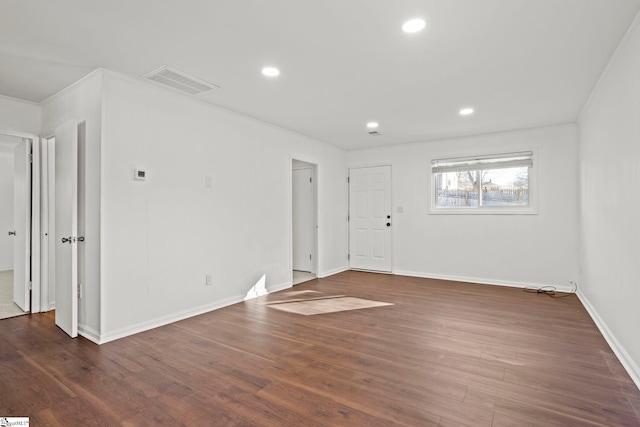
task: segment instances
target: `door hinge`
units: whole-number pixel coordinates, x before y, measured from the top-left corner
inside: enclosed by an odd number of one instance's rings
[[[32,290],[32,283],[30,280],[28,283],[28,289],[31,290]]]
[[[348,260],[350,260],[350,254],[348,254],[347,257]]]
[[[347,221],[350,221],[350,216],[348,213],[347,217]]]
[[[309,258],[311,260],[312,260],[312,256],[310,253]]]
[[[349,184],[350,180],[350,177],[347,177],[347,181]]]
[[[310,183],[312,183],[312,177],[310,177]]]
[[[29,163],[33,163],[33,155],[31,152],[29,155]]]

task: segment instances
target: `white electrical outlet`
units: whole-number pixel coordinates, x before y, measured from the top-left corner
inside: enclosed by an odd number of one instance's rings
[[[205,281],[206,286],[210,286],[213,285],[212,275],[210,274],[206,274],[206,283]]]

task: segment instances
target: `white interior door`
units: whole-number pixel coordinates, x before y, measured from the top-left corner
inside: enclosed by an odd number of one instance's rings
[[[313,196],[312,169],[298,169],[293,171],[292,177],[293,231],[293,270],[309,272],[313,272],[312,258],[314,241],[314,209]]]
[[[391,207],[391,166],[386,166],[350,169],[349,202],[350,236],[350,268],[386,272],[391,272],[391,232],[392,228]]]
[[[31,141],[23,138],[23,141],[14,148],[14,263],[14,281],[13,288],[14,302],[24,311],[30,311],[30,289],[29,285],[30,277],[30,257],[31,183],[31,170],[30,165]]]
[[[56,295],[55,324],[72,337],[77,337],[78,309],[77,291],[78,287],[77,224],[78,198],[78,131],[76,123],[70,122],[55,130],[55,149],[55,283]]]

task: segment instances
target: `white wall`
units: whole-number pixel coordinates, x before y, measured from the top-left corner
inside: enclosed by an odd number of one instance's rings
[[[40,133],[41,117],[41,107],[37,104],[8,97],[0,96],[0,130],[37,135]]]
[[[263,277],[268,291],[291,286],[291,158],[317,163],[319,202],[319,276],[346,269],[347,228],[346,157],[344,151],[261,122],[129,79],[109,73],[104,76],[104,135],[102,151],[102,342],[235,302],[241,301]],[[134,168],[143,168],[147,173],[147,181],[134,181]],[[206,274],[212,274],[213,286],[205,286]],[[212,188],[205,187],[206,177],[211,177]]]
[[[9,149],[4,149],[0,145],[0,271],[13,269],[13,241],[14,237],[8,235],[8,231],[14,230],[13,211],[13,191],[14,181],[13,172],[14,168],[13,161],[13,152]]]
[[[101,141],[102,137],[101,118],[102,111],[101,106],[102,76],[98,70],[73,85],[42,103],[42,136],[47,138],[55,135],[56,129],[70,120],[75,123],[86,122],[86,167],[88,172],[86,178],[86,196],[85,241],[79,250],[85,250],[85,269],[86,273],[83,298],[78,301],[78,313],[79,333],[95,341],[99,340],[100,324],[100,300],[101,296],[100,279],[100,186],[101,179],[100,160]],[[50,239],[55,238],[54,229],[50,228]],[[51,289],[56,288],[54,283]]]
[[[348,153],[349,168],[376,165],[392,165],[393,211],[393,272],[399,274],[518,286],[554,285],[559,289],[570,289],[569,281],[578,281],[577,179],[577,127],[572,125],[545,128],[355,151]],[[538,215],[455,215],[429,214],[428,209],[432,194],[430,183],[430,160],[437,158],[519,151],[536,150],[534,167],[537,180],[538,210]],[[399,206],[403,207],[404,213],[396,213]]]
[[[593,94],[579,121],[580,141],[580,227],[582,240],[581,263],[582,270],[580,296],[621,360],[640,388],[640,245],[640,15],[636,19]]]

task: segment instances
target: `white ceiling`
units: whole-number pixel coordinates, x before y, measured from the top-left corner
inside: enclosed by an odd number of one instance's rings
[[[639,0],[177,0],[1,0],[0,5],[0,95],[39,102],[99,67],[138,77],[165,64],[222,87],[217,92],[196,96],[203,100],[347,149],[352,149],[574,122],[606,65],[640,8]],[[424,17],[428,26],[421,33],[409,35],[401,31],[402,22],[413,17]],[[281,75],[275,79],[264,78],[259,71],[265,64],[280,67]],[[369,136],[364,124],[371,119],[380,122],[380,136]],[[462,118],[457,111],[467,105],[475,107],[477,114]]]

